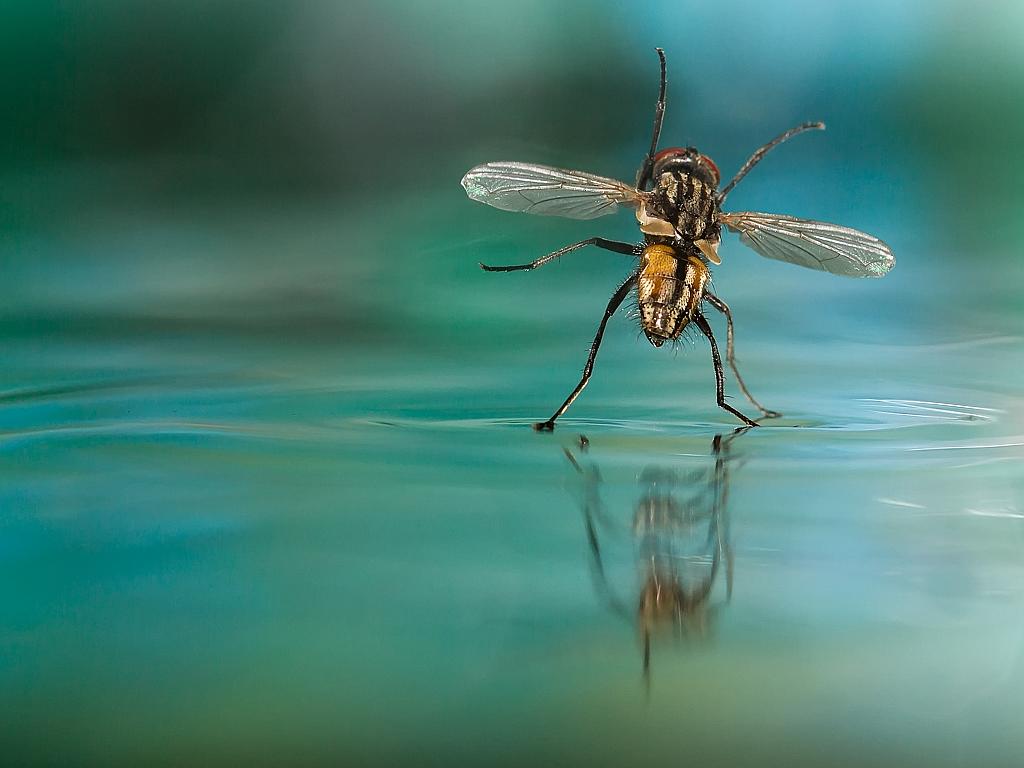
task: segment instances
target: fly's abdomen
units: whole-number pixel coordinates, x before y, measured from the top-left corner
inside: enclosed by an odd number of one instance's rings
[[[644,333],[654,346],[659,347],[666,341],[678,338],[698,307],[708,276],[708,270],[697,256],[681,258],[674,247],[664,244],[650,244],[642,252],[641,270],[637,285],[639,316]]]

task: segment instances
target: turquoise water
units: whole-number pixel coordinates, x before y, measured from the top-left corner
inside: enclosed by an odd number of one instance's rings
[[[744,434],[714,402],[710,356],[700,342],[655,351],[624,317],[612,321],[592,384],[550,436],[528,426],[551,412],[574,383],[605,300],[630,264],[598,251],[530,274],[484,275],[474,264],[547,250],[587,234],[586,225],[490,213],[471,205],[453,188],[411,218],[420,241],[389,236],[382,213],[332,200],[290,208],[115,209],[48,231],[27,227],[7,240],[9,304],[0,325],[4,352],[0,412],[0,737],[8,764],[117,765],[205,763],[453,764],[700,762],[715,765],[1018,765],[1024,746],[1024,474],[1024,420],[1018,382],[1024,359],[1016,288],[1024,274],[1013,252],[998,255],[999,270],[955,271],[916,228],[871,210],[850,211],[848,222],[887,235],[897,253],[897,269],[883,281],[846,281],[759,260],[733,240],[725,244],[715,288],[734,307],[741,367],[754,394],[786,416]],[[679,583],[686,609],[652,628],[649,672],[644,674],[640,594],[655,561]],[[597,231],[629,237],[630,221],[617,220]]]
[[[160,2],[44,3],[14,0],[0,14],[0,362],[0,766],[473,765],[1014,767],[1024,766],[1024,240],[1020,224],[1024,201],[1024,4],[820,3],[431,2]],[[483,274],[476,263],[520,263],[593,235],[632,241],[638,233],[630,213],[584,222],[512,215],[471,203],[457,182],[472,165],[522,159],[631,179],[649,144],[659,45],[667,51],[669,90],[661,147],[695,144],[729,177],[769,137],[808,119],[829,125],[773,151],[729,197],[729,207],[806,216],[864,229],[891,243],[898,263],[884,280],[846,280],[760,259],[727,234],[712,287],[734,310],[740,367],[755,396],[786,415],[745,433],[715,402],[709,351],[701,338],[654,350],[624,313],[611,321],[591,384],[551,435],[532,432],[575,385],[605,302],[633,265],[615,253],[581,251],[533,273]],[[752,412],[730,379],[731,403]]]

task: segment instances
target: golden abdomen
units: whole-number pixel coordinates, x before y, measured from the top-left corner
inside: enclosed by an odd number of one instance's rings
[[[698,308],[709,274],[707,268],[697,256],[683,256],[672,246],[665,244],[650,244],[643,250],[638,283],[638,306],[641,324],[645,334],[653,345],[661,346],[666,340],[677,339]]]

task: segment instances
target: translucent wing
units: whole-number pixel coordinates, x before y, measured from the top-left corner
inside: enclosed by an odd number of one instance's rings
[[[590,219],[615,212],[618,204],[637,205],[641,195],[636,189],[623,182],[583,172],[517,162],[492,162],[475,167],[464,176],[461,183],[470,198],[503,210],[564,217],[576,219]]]
[[[894,256],[886,244],[873,236],[856,230],[832,224],[780,215],[754,212],[719,213],[719,221],[731,230],[738,233],[742,241],[762,256],[838,275],[858,277],[882,277],[894,266]]]

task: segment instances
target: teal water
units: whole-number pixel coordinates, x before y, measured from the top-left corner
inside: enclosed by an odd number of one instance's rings
[[[897,269],[882,281],[847,281],[759,260],[733,240],[725,243],[715,290],[734,307],[741,369],[757,397],[786,416],[744,434],[714,402],[709,353],[700,342],[655,351],[622,316],[612,321],[593,382],[552,435],[535,434],[528,424],[549,414],[575,382],[602,307],[629,263],[595,252],[529,274],[489,275],[474,266],[545,251],[591,233],[594,225],[510,216],[473,207],[453,188],[410,214],[410,237],[394,237],[381,211],[334,199],[289,208],[195,204],[150,209],[96,199],[86,220],[17,229],[4,243],[8,301],[0,326],[0,742],[9,765],[276,764],[634,764],[648,761],[734,765],[1018,765],[1024,750],[1024,420],[1019,380],[1024,361],[1017,290],[1024,272],[1013,251],[992,256],[996,269],[957,270],[955,257],[920,239],[925,228],[875,209],[850,209],[846,222],[887,236],[897,253]],[[667,596],[677,581],[681,606],[664,621],[641,620],[640,592],[656,564]],[[631,223],[623,218],[598,229],[629,238]],[[651,628],[650,668],[644,675],[643,627]]]
[[[46,3],[13,0],[0,16],[0,408],[0,766],[473,765],[1014,767],[1024,766],[1024,237],[1024,152],[1024,4],[966,2],[842,3],[411,2],[407,1]],[[656,45],[668,54],[668,103],[661,147],[696,144],[729,178],[758,145],[798,122],[824,119],[829,128],[776,148],[729,197],[730,207],[813,217],[867,230],[893,245],[897,266],[884,280],[847,281],[760,259],[727,235],[713,289],[734,308],[740,364],[753,393],[786,416],[745,433],[714,402],[710,355],[700,339],[656,351],[624,315],[612,319],[592,383],[551,436],[532,432],[574,385],[605,302],[632,266],[616,254],[582,251],[530,274],[483,274],[475,264],[521,262],[587,237],[636,238],[629,213],[583,222],[511,215],[468,202],[457,180],[479,162],[522,159],[631,179],[648,142],[657,83]],[[730,381],[733,404],[750,410]]]

